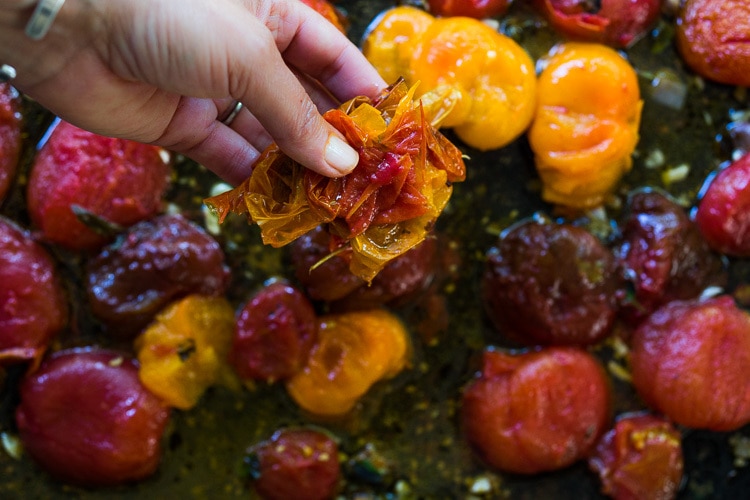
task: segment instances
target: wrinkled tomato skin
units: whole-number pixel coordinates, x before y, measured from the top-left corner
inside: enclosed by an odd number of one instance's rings
[[[750,86],[750,4],[745,0],[686,0],[677,20],[676,43],[679,52],[685,62],[698,74],[708,79],[724,84],[744,86]]]
[[[121,239],[106,247],[86,264],[86,277],[87,295],[93,313],[106,324],[111,332],[123,336],[135,335],[169,302],[192,293],[213,296],[222,295],[228,287],[230,277],[224,254],[218,242],[199,226],[179,215],[163,215],[134,225],[122,235]]]
[[[553,347],[515,355],[491,350],[485,350],[481,375],[467,386],[462,396],[461,419],[464,431],[469,443],[487,465],[500,471],[521,474],[532,474],[564,468],[586,456],[608,424],[610,413],[610,389],[605,373],[596,359],[580,348],[568,347]]]
[[[283,429],[275,433],[269,440],[261,442],[248,450],[257,478],[253,483],[254,490],[265,500],[326,500],[334,497],[341,476],[337,444],[327,435],[313,430],[303,429]]]
[[[139,382],[136,364],[132,359],[118,353],[91,348],[60,351],[44,361],[38,370],[25,378],[20,387],[21,402],[16,411],[16,423],[25,451],[48,473],[62,482],[84,486],[102,486],[115,485],[146,478],[155,472],[160,462],[162,435],[169,418],[169,410]]]
[[[510,338],[526,345],[588,345],[599,341],[610,332],[616,313],[616,294],[619,282],[613,254],[598,239],[584,229],[570,225],[530,221],[512,227],[487,254],[487,262],[482,279],[481,297],[486,312],[496,329]]]
[[[315,310],[307,297],[297,289],[283,282],[276,282],[265,287],[258,292],[243,306],[238,315],[229,358],[237,373],[244,380],[260,380],[272,382],[289,378],[300,370],[306,362],[310,351],[317,338],[317,318]]]
[[[160,148],[131,141],[100,136],[78,128],[61,120],[39,151],[32,167],[27,190],[27,203],[31,218],[46,240],[74,250],[96,250],[112,238],[95,231],[79,220],[72,208],[77,206],[102,219],[126,227],[153,216],[161,210],[163,196],[167,187],[170,168],[160,154]]]
[[[710,183],[698,206],[695,216],[695,221],[702,234],[708,243],[714,250],[729,255],[740,257],[750,257],[750,153],[742,157],[717,173]]]
[[[673,301],[655,312],[637,328],[632,337],[630,358],[634,386],[649,407],[665,415],[675,422],[687,427],[717,431],[728,431],[736,429],[750,422],[750,315],[737,307],[730,296],[722,296],[704,301]]]
[[[627,217],[620,223],[621,238],[615,243],[614,253],[627,280],[633,289],[633,295],[627,298],[621,309],[623,318],[631,324],[636,324],[641,321],[651,312],[671,300],[685,300],[698,297],[707,286],[723,286],[727,279],[726,269],[720,257],[711,250],[695,223],[691,221],[684,209],[666,196],[656,191],[641,191],[630,197]]]
[[[625,48],[631,46],[645,34],[656,21],[660,13],[661,0],[601,0],[598,10],[591,10],[592,2],[585,0],[535,0],[537,7],[554,28],[566,36],[583,41],[603,43],[618,48]]]
[[[15,176],[20,156],[22,144],[22,124],[20,95],[12,86],[6,83],[0,83],[0,204],[5,197]]]
[[[37,359],[43,354],[53,336],[66,325],[68,311],[67,298],[61,284],[55,264],[45,249],[33,240],[31,236],[5,218],[0,217],[0,366],[7,363]]]
[[[681,433],[671,422],[663,417],[644,413],[640,414],[627,414],[618,419],[614,427],[602,436],[588,461],[590,468],[599,475],[602,483],[602,492],[611,498],[618,500],[670,500],[675,498],[682,481],[684,465],[681,443]]]
[[[482,19],[498,16],[504,14],[507,10],[511,0],[428,0],[428,9],[434,16],[461,16]]]

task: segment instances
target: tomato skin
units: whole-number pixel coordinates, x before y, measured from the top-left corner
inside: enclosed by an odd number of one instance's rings
[[[21,402],[16,411],[16,422],[24,448],[41,467],[60,481],[83,486],[100,486],[115,485],[144,478],[154,473],[160,463],[162,434],[169,418],[169,410],[139,382],[136,364],[131,358],[115,352],[94,348],[60,351],[45,360],[38,370],[25,378],[20,387]]]
[[[60,282],[55,263],[44,248],[33,240],[29,234],[3,217],[0,217],[0,364],[39,359],[47,347],[52,337],[64,327],[67,321],[68,309],[67,298]]]
[[[536,7],[547,19],[553,27],[566,36],[583,41],[603,43],[618,48],[627,48],[640,39],[656,21],[660,13],[661,0],[601,0],[598,10],[591,10],[591,2],[584,0],[535,0]]]
[[[28,209],[32,220],[47,240],[73,250],[96,250],[112,238],[94,231],[79,220],[73,210],[75,205],[99,217],[121,226],[129,226],[154,215],[161,210],[162,197],[168,185],[169,166],[160,155],[160,148],[131,141],[100,136],[78,128],[61,120],[55,127],[46,143],[40,149],[34,162],[27,187]]]
[[[428,0],[429,11],[436,16],[463,16],[478,19],[483,19],[504,14],[507,10],[511,1],[509,0]]]
[[[750,4],[744,0],[686,0],[677,20],[676,42],[679,53],[687,64],[698,74],[708,79],[724,84],[744,86],[750,86]]]
[[[650,407],[668,417],[675,422],[688,427],[718,431],[734,430],[750,422],[750,315],[737,307],[730,296],[722,296],[704,301],[673,301],[655,312],[637,328],[632,337],[630,359],[634,386],[639,394]]]
[[[9,83],[0,83],[0,204],[9,190],[17,169],[22,146],[22,132],[21,99],[17,91]]]
[[[681,445],[681,433],[670,421],[662,417],[644,413],[640,414],[624,415],[618,419],[614,427],[602,436],[588,461],[591,469],[599,474],[602,484],[602,492],[608,496],[617,500],[635,500],[648,498],[652,500],[670,500],[676,497],[683,475],[683,455]]]
[[[346,18],[332,3],[327,0],[303,0],[301,1],[324,17],[343,33],[346,33],[346,29],[345,24]]]
[[[317,338],[317,317],[312,305],[305,295],[295,288],[283,282],[276,282],[265,287],[258,292],[243,306],[238,315],[229,357],[230,362],[241,379],[273,382],[289,378],[302,369]]]
[[[322,432],[301,428],[279,430],[268,440],[251,447],[248,451],[248,456],[257,478],[253,482],[254,489],[264,500],[324,500],[332,498],[336,492],[341,474],[338,456],[338,447],[334,440]]]
[[[750,154],[746,154],[725,168],[719,171],[710,183],[698,206],[695,216],[695,221],[702,234],[708,243],[714,250],[726,254],[741,257],[750,257]]]
[[[481,459],[489,466],[502,471],[521,474],[531,474],[563,468],[586,456],[606,427],[610,412],[610,388],[605,373],[597,361],[583,349],[568,347],[553,347],[517,354],[488,350],[484,352],[482,373],[465,389],[462,397],[461,418],[466,437]]]

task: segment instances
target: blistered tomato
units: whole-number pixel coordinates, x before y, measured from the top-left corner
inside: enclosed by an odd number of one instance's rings
[[[501,15],[507,10],[511,0],[427,0],[429,11],[437,16],[462,16],[480,19]]]
[[[637,328],[632,338],[630,357],[634,387],[650,407],[662,413],[675,422],[688,427],[718,431],[734,430],[750,422],[750,314],[737,307],[730,296],[723,296],[705,301],[673,301],[655,312]]]
[[[20,95],[12,86],[6,83],[0,83],[0,202],[2,202],[9,189],[18,166],[22,143],[21,132],[22,132],[21,103]]]
[[[220,383],[231,385],[235,382],[227,357],[231,346],[234,327],[234,310],[225,298],[191,295],[166,307],[134,342],[139,364],[139,378],[145,386],[169,405],[181,409],[189,409],[196,405],[207,388]]]
[[[376,382],[393,377],[408,364],[410,351],[408,336],[404,326],[396,316],[383,309],[323,316],[319,321],[318,340],[311,352],[306,367],[287,382],[288,392],[297,403],[311,414],[332,417],[344,415],[353,409],[357,402]]]
[[[703,236],[713,249],[726,254],[742,257],[750,257],[750,154],[747,154],[720,171],[710,182],[709,186],[701,200],[695,215],[695,221]]]
[[[466,437],[481,459],[489,466],[505,472],[528,474],[561,469],[586,456],[607,426],[610,408],[610,388],[604,371],[595,358],[582,349],[557,347],[517,354],[489,350],[484,352],[482,372],[465,390],[462,398],[461,417]]]
[[[726,84],[744,86],[750,86],[750,4],[745,0],[687,0],[684,4],[677,22],[676,43],[681,56],[692,69],[705,78]]]
[[[599,44],[565,43],[553,48],[539,77],[536,114],[528,135],[535,158],[536,167],[543,184],[542,196],[548,202],[578,209],[586,209],[600,205],[632,165],[632,155],[639,138],[638,132],[642,106],[636,73],[629,63],[613,49]]]

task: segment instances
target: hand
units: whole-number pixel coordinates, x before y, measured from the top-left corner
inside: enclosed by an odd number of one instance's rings
[[[96,133],[156,144],[194,159],[235,185],[247,177],[260,152],[273,141],[294,160],[326,176],[346,175],[357,163],[357,153],[340,139],[339,135],[319,114],[357,95],[375,96],[386,84],[353,43],[321,16],[298,0],[137,0],[98,2],[87,0],[67,0],[44,40],[34,42],[25,37],[22,30],[34,6],[29,0],[0,0],[0,61],[14,66],[19,74],[12,84],[66,121]],[[237,99],[245,106],[229,127],[218,120]]]

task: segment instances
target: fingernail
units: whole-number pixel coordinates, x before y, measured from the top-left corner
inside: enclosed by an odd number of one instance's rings
[[[326,145],[325,152],[325,160],[331,168],[342,174],[347,174],[355,168],[359,160],[358,153],[348,144],[342,139],[335,134],[331,134]]]

